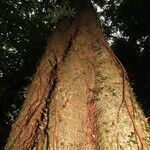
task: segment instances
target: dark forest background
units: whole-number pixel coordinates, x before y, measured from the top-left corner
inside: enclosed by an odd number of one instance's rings
[[[40,60],[41,56],[45,50],[47,41],[58,21],[64,17],[73,17],[76,12],[69,1],[55,0],[0,0],[0,150],[2,150],[4,145],[12,124],[15,120],[26,96],[26,91],[32,79]],[[149,0],[96,0],[94,6],[97,11],[97,19],[108,39],[110,45],[127,70],[132,86],[136,94],[137,100],[143,109],[146,116],[150,117],[150,43],[150,10],[149,8],[150,4]]]

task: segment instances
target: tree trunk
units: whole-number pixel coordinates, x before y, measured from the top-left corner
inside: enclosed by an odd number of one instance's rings
[[[41,63],[37,70],[37,72],[27,94],[27,97],[17,120],[13,126],[5,148],[5,150],[150,150],[150,142],[149,127],[141,109],[137,104],[132,89],[129,84],[128,78],[125,70],[119,61],[108,46],[101,31],[97,25],[95,16],[92,10],[85,10],[81,13],[76,15],[73,21],[64,20],[58,25],[56,30],[51,37],[48,43],[47,49],[42,58]]]

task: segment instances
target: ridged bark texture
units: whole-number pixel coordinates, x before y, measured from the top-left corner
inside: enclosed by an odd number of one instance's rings
[[[149,127],[141,109],[137,104],[132,89],[129,84],[128,78],[126,72],[121,64],[108,46],[99,27],[96,23],[96,19],[92,11],[83,11],[80,15],[76,16],[72,22],[64,21],[58,25],[57,29],[54,33],[49,41],[47,49],[37,70],[35,77],[27,94],[27,99],[26,99],[17,121],[13,126],[5,150],[150,150],[150,142]]]

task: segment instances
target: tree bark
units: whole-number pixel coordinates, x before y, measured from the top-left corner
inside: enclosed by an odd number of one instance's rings
[[[150,142],[149,127],[141,109],[140,108],[137,103],[128,79],[126,71],[108,46],[104,37],[98,25],[97,25],[94,11],[90,10],[85,10],[75,16],[73,21],[64,20],[58,25],[56,30],[49,40],[46,51],[42,58],[41,63],[37,70],[37,72],[27,94],[27,97],[17,120],[13,126],[5,148],[5,150],[150,150]]]

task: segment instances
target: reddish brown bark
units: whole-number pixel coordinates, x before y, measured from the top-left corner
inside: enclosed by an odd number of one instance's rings
[[[13,126],[8,142],[5,148],[7,150],[30,150],[34,149],[41,150],[128,150],[126,149],[135,150],[150,150],[149,129],[145,117],[137,104],[131,88],[129,84],[128,78],[124,68],[108,46],[101,31],[97,25],[95,16],[92,11],[89,10],[77,15],[71,23],[65,20],[59,24],[56,30],[50,39],[45,53],[37,70],[35,77],[29,90],[24,104],[17,121]]]

